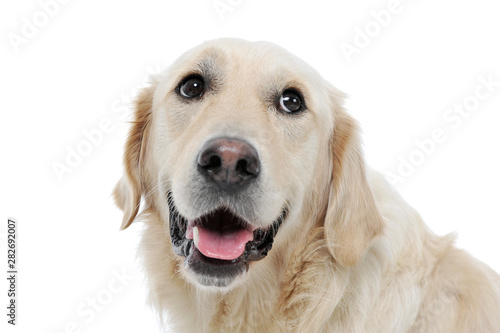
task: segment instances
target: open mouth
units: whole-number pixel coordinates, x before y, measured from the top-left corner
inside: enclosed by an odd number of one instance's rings
[[[202,277],[198,281],[204,285],[221,287],[227,285],[239,275],[246,272],[249,266],[249,262],[261,260],[265,257],[271,249],[275,237],[288,212],[285,207],[279,217],[266,229],[257,228],[234,213],[228,207],[220,207],[194,220],[188,220],[178,213],[171,192],[168,192],[168,202],[170,214],[170,234],[174,252],[180,256],[184,256],[186,266]]]

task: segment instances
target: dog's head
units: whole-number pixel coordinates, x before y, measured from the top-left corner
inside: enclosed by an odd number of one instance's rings
[[[181,271],[185,278],[198,285],[226,289],[243,280],[252,266],[266,262],[266,256],[274,244],[275,251],[295,245],[290,243],[293,233],[307,232],[314,227],[323,227],[326,241],[333,257],[340,265],[353,265],[363,256],[371,241],[381,230],[381,219],[366,180],[364,166],[358,141],[356,124],[342,109],[343,94],[336,90],[308,65],[277,46],[262,42],[252,43],[229,38],[206,43],[185,53],[164,73],[156,77],[150,87],[143,90],[136,103],[135,118],[130,131],[124,154],[125,174],[116,187],[114,194],[119,207],[124,210],[122,229],[127,228],[137,216],[142,196],[146,208],[158,211],[170,235],[172,249],[183,263]]]

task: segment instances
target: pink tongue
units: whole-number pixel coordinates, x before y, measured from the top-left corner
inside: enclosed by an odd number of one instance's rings
[[[198,226],[198,231],[199,239],[197,247],[200,252],[207,257],[224,260],[232,260],[237,258],[242,255],[245,249],[245,244],[249,241],[253,239],[253,235],[248,230],[242,229],[221,233],[217,231],[211,230],[202,226]]]

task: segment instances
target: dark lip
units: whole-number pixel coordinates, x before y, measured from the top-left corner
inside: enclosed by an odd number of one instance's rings
[[[186,263],[195,271],[205,275],[227,275],[231,276],[235,275],[235,271],[241,271],[237,267],[248,269],[248,262],[258,261],[266,257],[269,252],[272,248],[273,242],[281,225],[288,215],[288,209],[285,207],[280,215],[268,229],[256,229],[253,233],[253,240],[246,243],[244,253],[239,257],[233,260],[221,260],[206,257],[197,250],[192,239],[186,239],[186,234],[188,221],[177,210],[171,190],[167,194],[170,216],[170,233],[173,249],[177,255],[185,257]]]

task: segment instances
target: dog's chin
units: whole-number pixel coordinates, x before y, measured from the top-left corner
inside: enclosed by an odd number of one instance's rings
[[[233,260],[221,260],[205,257],[194,245],[191,253],[184,259],[184,275],[187,279],[189,281],[202,289],[210,291],[228,291],[238,285],[238,282],[243,281],[249,268],[249,263],[245,262],[240,258]]]
[[[225,291],[231,289],[243,280],[250,267],[250,263],[264,259],[272,248],[273,242],[282,223],[286,218],[288,211],[285,207],[281,213],[268,228],[264,229],[257,228],[237,215],[228,207],[220,207],[194,220],[189,221],[178,212],[171,191],[168,195],[170,233],[173,251],[179,256],[184,258],[184,266],[183,273],[187,280],[204,289],[210,290]],[[203,240],[197,233],[203,234]],[[216,246],[212,243],[221,243]]]

